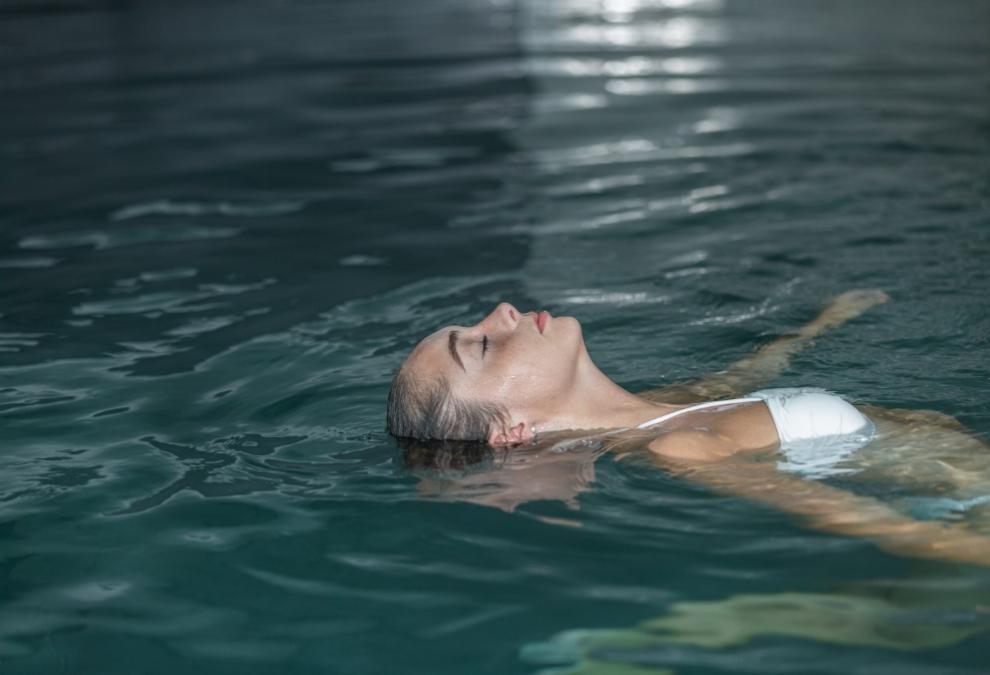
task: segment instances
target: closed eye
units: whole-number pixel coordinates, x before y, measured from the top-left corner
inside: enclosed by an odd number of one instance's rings
[[[482,345],[482,356],[483,358],[488,349],[488,345],[489,341],[487,335],[483,336]]]

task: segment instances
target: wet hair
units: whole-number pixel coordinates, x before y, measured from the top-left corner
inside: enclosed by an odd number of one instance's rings
[[[506,425],[509,412],[502,406],[491,403],[459,399],[453,396],[449,383],[442,375],[427,383],[413,376],[405,367],[401,367],[394,376],[387,400],[386,425],[388,433],[399,439],[412,439],[418,441],[463,441],[487,444],[487,439],[492,428]]]
[[[511,450],[506,448],[498,449],[489,446],[487,442],[476,441],[420,440],[409,438],[398,438],[398,446],[402,453],[402,460],[406,467],[419,471],[425,470],[434,475],[460,474],[484,469],[502,462]]]
[[[492,427],[505,426],[509,412],[500,405],[455,399],[446,379],[441,376],[424,383],[402,367],[395,373],[388,395],[386,419],[387,431],[396,438],[404,463],[412,469],[424,469],[441,473],[471,471],[504,462],[512,450],[508,448],[493,448],[486,442]],[[546,440],[545,446],[557,452],[581,446],[617,451],[642,447],[644,437],[648,442],[655,434],[641,435],[629,438],[607,440],[598,434],[589,435],[583,431],[561,433]]]

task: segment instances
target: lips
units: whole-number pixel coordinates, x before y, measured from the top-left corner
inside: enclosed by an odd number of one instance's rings
[[[536,314],[535,321],[536,325],[540,333],[543,334],[547,325],[550,320],[551,316],[548,311],[542,311]]]

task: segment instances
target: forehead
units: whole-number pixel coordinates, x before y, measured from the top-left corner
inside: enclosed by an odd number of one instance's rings
[[[418,343],[417,348],[424,345],[441,340],[446,340],[450,331],[458,329],[460,327],[453,325],[449,325],[440,328],[424,338]]]
[[[407,367],[426,372],[448,372],[448,367],[454,365],[448,350],[449,341],[451,332],[458,328],[454,326],[446,326],[423,338],[415,347],[407,359]]]

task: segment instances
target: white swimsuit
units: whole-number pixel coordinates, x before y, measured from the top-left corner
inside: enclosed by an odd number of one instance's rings
[[[819,478],[846,473],[855,470],[836,466],[841,460],[870,441],[875,435],[874,423],[841,397],[819,388],[779,388],[756,391],[746,397],[701,403],[683,408],[640,424],[637,429],[655,426],[679,415],[707,408],[759,401],[763,401],[769,410],[780,439],[780,450],[787,460],[778,463],[778,468],[814,478]]]

